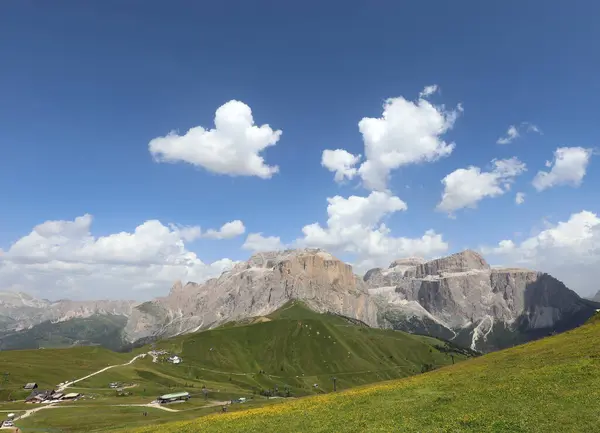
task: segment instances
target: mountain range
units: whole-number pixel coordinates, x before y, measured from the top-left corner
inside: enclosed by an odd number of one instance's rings
[[[320,249],[299,249],[256,254],[215,278],[201,284],[176,282],[168,295],[141,303],[130,301],[50,301],[37,299],[22,293],[0,293],[0,349],[25,348],[67,345],[98,344],[113,348],[217,327],[225,323],[270,314],[292,300],[301,300],[314,311],[334,313],[379,328],[396,329],[443,338],[477,351],[492,351],[576,327],[592,316],[600,304],[580,297],[551,275],[525,269],[491,267],[480,254],[470,250],[429,261],[418,258],[398,259],[387,268],[370,269],[363,277],[354,274],[351,266]]]

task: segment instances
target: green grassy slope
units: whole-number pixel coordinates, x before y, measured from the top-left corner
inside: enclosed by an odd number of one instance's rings
[[[331,376],[337,376],[338,390],[355,385],[420,373],[423,369],[442,366],[464,359],[466,353],[436,339],[389,330],[383,330],[354,325],[343,318],[333,315],[315,313],[299,303],[293,303],[265,318],[255,319],[251,325],[229,324],[221,328],[175,338],[157,344],[157,348],[163,348],[182,356],[189,372],[188,378],[210,374],[216,380],[228,380],[231,372],[231,382],[252,387],[271,387],[275,384],[292,386],[298,394],[315,392],[312,388],[313,383],[318,383],[321,390],[330,390],[332,386]]]
[[[432,372],[404,379],[357,388],[344,392],[300,399],[275,406],[235,413],[209,416],[193,421],[141,428],[135,433],[192,432],[252,432],[275,431],[300,432],[479,432],[600,432],[600,316],[596,315],[588,324],[569,332],[473,359]]]
[[[40,389],[53,389],[58,383],[80,377],[109,365],[120,364],[128,361],[133,355],[116,353],[100,347],[77,347],[68,349],[48,349],[0,351],[0,402],[9,400],[22,398],[30,393],[22,389],[25,383],[32,382],[38,383]]]
[[[63,405],[55,409],[43,410],[28,418],[16,423],[23,433],[65,433],[94,432],[111,433],[117,431],[128,432],[138,427],[163,424],[176,421],[197,419],[199,417],[219,413],[222,405],[211,406],[210,403],[203,407],[197,400],[194,404],[191,399],[189,403],[173,404],[168,407],[178,411],[170,412],[153,407],[135,406],[116,406],[117,402],[112,405],[90,405],[86,402],[80,401],[68,407]],[[229,405],[229,411],[234,412],[254,407],[261,407],[282,404],[283,399],[263,399],[241,405]],[[31,410],[31,405],[26,408]],[[148,416],[143,416],[145,411]]]
[[[24,432],[58,428],[65,432],[111,431],[118,427],[132,427],[150,422],[158,424],[175,420],[190,419],[216,412],[220,407],[202,406],[243,396],[253,400],[245,405],[232,405],[231,412],[252,406],[269,405],[285,400],[268,400],[260,395],[261,390],[276,390],[282,396],[288,387],[294,397],[331,392],[333,387],[332,377],[336,377],[338,391],[355,386],[420,373],[423,369],[436,368],[466,359],[472,354],[437,339],[395,331],[374,329],[354,324],[341,317],[313,312],[299,303],[292,303],[269,316],[232,323],[217,329],[177,337],[154,343],[156,348],[179,354],[184,360],[179,366],[164,362],[153,363],[150,355],[129,365],[113,368],[77,383],[69,389],[89,396],[67,408],[63,403],[58,409],[43,410],[17,424]],[[50,385],[75,377],[82,377],[109,364],[121,364],[128,361],[137,353],[149,352],[151,345],[127,354],[119,354],[96,348],[0,352],[0,372],[8,368],[19,387],[28,380]],[[115,405],[149,403],[159,395],[184,389],[194,396],[189,402],[172,406],[182,412],[172,413],[140,407],[117,410]],[[72,369],[73,360],[79,359],[76,350],[81,354],[97,349],[98,362],[82,371],[81,365]],[[108,388],[108,383],[115,381],[132,386],[126,390],[132,394],[119,398],[115,391]],[[30,367],[21,371],[17,361],[19,357]],[[208,401],[203,401],[202,386],[208,388]],[[4,362],[3,354],[13,355],[10,365]],[[141,419],[144,410],[150,410],[151,418]]]

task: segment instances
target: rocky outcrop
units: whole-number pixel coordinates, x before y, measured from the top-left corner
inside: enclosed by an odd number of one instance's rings
[[[169,295],[137,307],[126,329],[127,335],[132,339],[155,335],[171,335],[214,327],[229,321],[269,314],[291,300],[300,299],[317,311],[337,313],[362,321],[372,326],[377,326],[377,308],[369,296],[363,281],[352,272],[352,267],[319,249],[303,249],[254,254],[247,262],[240,263],[219,277],[201,284],[189,283],[183,286],[179,282],[175,284]]]
[[[398,259],[393,261],[387,269],[377,268],[369,270],[364,276],[364,280],[372,287],[382,287],[395,285],[401,282],[406,277],[415,277],[418,267],[426,262],[424,259],[416,257],[410,257],[412,258]]]
[[[591,315],[593,310],[589,304],[559,281],[549,275],[525,269],[491,268],[481,256],[473,251],[469,250],[417,265],[415,273],[406,269],[394,270],[397,262],[393,262],[389,270],[376,269],[366,273],[364,279],[379,308],[380,326],[407,330],[407,321],[414,332],[418,332],[419,324],[424,331],[431,334],[432,323],[438,331],[434,335],[446,338],[448,334],[474,349],[491,350],[527,340],[529,334],[533,337],[567,323],[578,323]],[[502,339],[496,338],[495,334],[503,334]]]
[[[450,255],[450,256],[437,259],[426,262],[417,266],[416,275],[417,278],[440,275],[444,273],[450,273],[463,272],[475,270],[489,270],[490,267],[486,261],[477,253],[471,250],[467,250],[462,252]]]
[[[410,257],[408,258],[398,259],[393,261],[390,265],[389,267],[390,269],[394,268],[405,267],[409,268],[418,266],[427,262],[423,258],[417,257]]]

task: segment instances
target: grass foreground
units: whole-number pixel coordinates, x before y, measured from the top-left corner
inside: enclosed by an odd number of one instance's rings
[[[600,315],[596,314],[587,324],[568,332],[513,348],[479,357],[431,372],[403,379],[355,388],[342,392],[298,399],[277,405],[227,414],[210,415],[191,421],[149,426],[127,431],[138,433],[243,432],[283,431],[290,432],[453,432],[600,432]]]

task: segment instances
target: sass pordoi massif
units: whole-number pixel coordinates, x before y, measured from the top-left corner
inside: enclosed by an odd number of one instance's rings
[[[580,297],[551,275],[526,269],[491,268],[482,256],[471,250],[428,261],[417,258],[397,259],[386,269],[370,269],[362,278],[354,274],[351,267],[325,251],[316,248],[258,253],[218,277],[201,284],[176,282],[167,296],[137,304],[132,301],[48,301],[36,299],[22,293],[4,293],[0,299],[0,319],[3,325],[0,349],[20,349],[91,344],[99,344],[112,349],[125,348],[154,340],[217,327],[225,323],[270,314],[291,300],[301,300],[314,311],[335,313],[360,321],[373,328],[393,329],[442,338],[480,352],[501,349],[583,324],[594,312],[597,305],[592,301]]]
[[[4,373],[0,409],[14,416],[14,423],[25,431],[52,427],[61,431],[124,431],[152,424],[150,431],[261,431],[268,425],[294,425],[294,431],[358,431],[378,423],[349,417],[355,405],[372,405],[371,414],[390,410],[388,419],[372,431],[389,431],[391,419],[407,431],[421,431],[428,424],[408,410],[411,405],[433,405],[448,426],[475,431],[546,431],[545,423],[532,427],[542,416],[519,422],[510,419],[511,408],[491,424],[487,413],[457,415],[474,397],[471,390],[459,391],[457,383],[470,377],[481,386],[479,399],[489,392],[491,409],[516,391],[507,386],[509,381],[535,381],[526,385],[539,387],[543,377],[530,378],[544,357],[551,368],[545,380],[567,380],[558,376],[582,369],[572,380],[586,381],[586,388],[598,379],[597,320],[574,331],[552,337],[547,336],[576,328],[592,319],[599,304],[581,298],[550,275],[524,269],[492,268],[473,250],[434,260],[398,259],[385,269],[371,269],[362,278],[354,274],[351,267],[321,249],[300,249],[257,254],[204,284],[176,282],[167,296],[143,303],[103,301],[83,302],[37,300],[24,294],[4,294],[1,305],[4,325],[2,340],[6,348],[45,347],[37,350],[10,350],[1,352],[0,368]],[[482,354],[544,337],[542,341],[488,355]],[[399,411],[389,407],[388,399],[413,402]],[[380,385],[368,385],[386,380],[401,380]],[[23,389],[26,383],[35,383],[36,389]],[[577,351],[566,353],[568,347],[577,345]],[[196,417],[210,416],[196,425]],[[293,421],[301,411],[303,421]],[[401,379],[417,375],[423,379]],[[591,342],[580,344],[584,336]],[[169,424],[187,420],[189,424]]]

